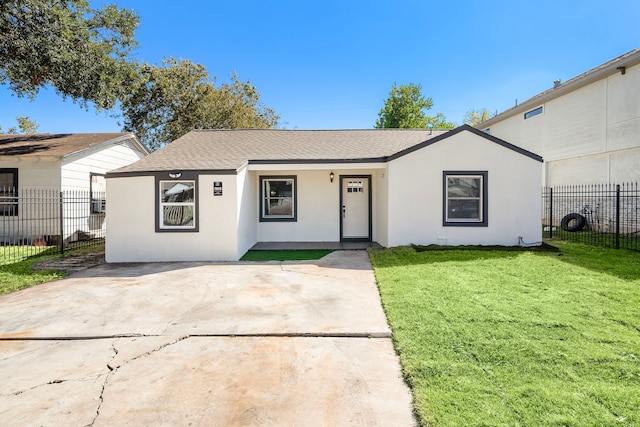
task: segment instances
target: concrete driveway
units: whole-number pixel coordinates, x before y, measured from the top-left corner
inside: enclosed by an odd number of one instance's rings
[[[0,425],[88,425],[317,426],[321,425],[414,426],[410,393],[403,381],[367,254],[363,251],[339,251],[315,262],[231,263],[185,263],[104,265],[76,273],[68,278],[0,297]]]

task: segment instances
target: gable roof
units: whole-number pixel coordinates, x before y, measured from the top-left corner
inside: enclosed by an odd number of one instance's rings
[[[466,125],[449,131],[431,131],[427,129],[381,129],[359,130],[288,130],[266,129],[206,130],[194,130],[159,150],[132,164],[112,171],[107,175],[112,176],[138,175],[146,172],[154,172],[180,170],[194,170],[233,173],[247,164],[354,163],[387,162],[463,131],[468,131],[541,162],[541,157]]]
[[[549,89],[515,106],[500,113],[486,121],[477,125],[478,128],[485,129],[495,123],[517,114],[523,113],[537,107],[543,103],[559,97],[617,73],[623,72],[623,69],[640,64],[640,47],[618,57],[583,73],[567,81]]]
[[[74,153],[108,142],[121,142],[132,138],[142,151],[148,154],[148,151],[138,140],[133,133],[125,132],[120,133],[89,133],[67,134],[0,134],[0,156],[45,156],[64,157]]]

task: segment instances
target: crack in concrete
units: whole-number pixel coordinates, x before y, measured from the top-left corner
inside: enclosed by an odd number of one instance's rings
[[[94,425],[96,421],[100,414],[100,410],[104,401],[104,392],[106,388],[108,381],[115,371],[110,365],[110,364],[115,358],[118,354],[118,349],[113,341],[111,347],[114,353],[111,359],[107,364],[107,369],[108,367],[109,372],[106,376],[101,388],[100,394],[98,398],[99,403],[98,404],[95,415],[91,422],[84,427],[90,427]]]
[[[24,393],[35,390],[42,387],[55,384],[60,384],[70,382],[75,382],[92,381],[100,377],[105,374],[99,374],[94,376],[77,378],[65,379],[57,379],[41,384],[36,385],[32,387],[22,390],[15,391],[11,393],[0,393],[0,397],[17,396]]]
[[[22,390],[7,394],[0,394],[0,396],[16,396],[45,386],[70,382],[91,381],[105,376],[98,398],[98,404],[93,419],[84,427],[92,427],[99,417],[101,408],[104,402],[104,395],[110,380],[120,368],[132,362],[162,350],[167,347],[192,337],[231,338],[344,338],[374,339],[379,338],[387,339],[391,337],[390,332],[364,332],[360,333],[348,332],[293,332],[289,333],[258,333],[236,334],[191,334],[182,336],[122,362],[115,366],[113,362],[119,354],[117,343],[118,339],[129,338],[160,337],[164,335],[126,334],[122,334],[106,336],[72,337],[45,337],[11,338],[0,339],[0,341],[41,341],[82,340],[115,339],[111,346],[113,355],[106,365],[108,373],[88,377],[69,379],[57,379]]]
[[[98,399],[98,405],[96,409],[94,419],[84,427],[90,427],[94,425],[100,414],[100,410],[104,402],[104,394],[111,378],[122,367],[129,363],[152,354],[172,345],[191,337],[190,335],[181,336],[169,342],[163,344],[143,353],[124,361],[118,365],[114,365],[113,362],[119,354],[117,343],[118,339],[129,338],[160,337],[163,335],[123,334],[106,336],[72,337],[43,337],[11,338],[1,339],[0,341],[49,341],[72,340],[87,340],[110,339],[115,339],[111,346],[113,355],[107,365],[108,372],[86,377],[65,379],[56,379],[22,390],[15,391],[11,393],[0,393],[0,397],[16,396],[46,386],[71,382],[94,381],[104,376],[105,377]]]
[[[153,349],[125,361],[120,365],[116,367],[113,367],[113,372],[114,372],[123,366],[131,362],[159,351],[169,346],[177,343],[192,337],[192,335],[185,335],[177,338],[172,341],[163,344]]]
[[[159,351],[169,346],[189,338],[189,335],[185,335],[174,340],[159,346],[130,359],[123,361],[119,366],[113,366],[112,364],[119,352],[116,346],[116,342],[112,343],[112,348],[114,353],[112,359],[106,364],[109,372],[106,376],[100,392],[98,406],[96,409],[96,414],[91,422],[84,427],[92,427],[97,420],[100,414],[100,410],[104,402],[104,394],[109,381],[119,369],[129,363]]]

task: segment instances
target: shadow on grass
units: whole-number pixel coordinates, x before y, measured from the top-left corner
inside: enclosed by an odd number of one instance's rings
[[[578,243],[553,240],[552,244],[546,243],[539,247],[470,246],[439,246],[435,245],[423,246],[416,245],[386,249],[369,249],[374,266],[379,268],[439,263],[444,262],[461,262],[482,260],[514,258],[519,253],[527,252],[542,257],[549,257],[602,274],[612,275],[624,280],[638,280],[640,276],[640,252],[597,247]]]
[[[611,275],[627,281],[636,281],[640,279],[640,252],[624,249],[618,249],[606,248],[579,243],[555,241],[552,243],[560,248],[560,259],[564,262],[591,270],[599,273]]]
[[[413,245],[386,249],[369,249],[376,267],[393,267],[426,264],[431,264],[443,262],[459,262],[483,260],[506,258],[513,258],[517,253],[530,252],[537,252],[546,253],[550,251],[557,254],[559,249],[547,244],[548,249],[517,247],[493,246],[443,246],[433,245],[425,246]]]

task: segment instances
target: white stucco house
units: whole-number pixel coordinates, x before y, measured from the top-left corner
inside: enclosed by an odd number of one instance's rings
[[[543,158],[466,125],[449,131],[409,130],[195,130],[135,163],[107,173],[109,200],[106,258],[109,262],[237,260],[258,242],[329,242],[370,241],[386,247],[411,244],[474,245],[514,245],[541,241],[541,208],[539,180]]]
[[[545,166],[542,178],[543,184],[549,186],[602,183],[640,182],[640,74],[640,49],[636,49],[562,83],[557,81],[553,87],[480,124],[477,128],[545,157]]]
[[[0,241],[4,244],[16,242],[28,243],[44,236],[59,234],[59,210],[47,206],[47,199],[58,198],[61,192],[68,194],[86,194],[95,200],[81,207],[76,203],[64,212],[64,219],[86,217],[84,224],[74,220],[75,230],[88,231],[104,228],[105,189],[105,175],[108,171],[128,165],[139,160],[150,153],[133,133],[85,133],[81,134],[0,134]]]

